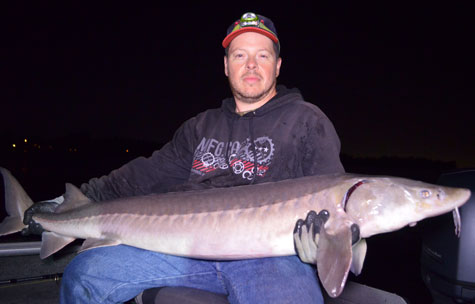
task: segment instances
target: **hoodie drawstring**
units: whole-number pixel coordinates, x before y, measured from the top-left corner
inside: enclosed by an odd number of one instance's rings
[[[233,172],[231,168],[231,163],[229,158],[230,156],[230,151],[232,147],[232,138],[233,134],[235,117],[233,116],[231,119],[231,121],[228,120],[230,129],[229,134],[228,141],[225,153],[225,160],[228,166],[228,169],[232,175]]]
[[[255,115],[255,112],[252,112],[253,115],[250,117],[249,121],[249,125],[250,139],[253,151],[254,161],[254,174],[252,175],[252,179],[250,184],[253,184],[255,180],[257,173],[258,168],[257,163],[257,157],[256,148],[254,140],[254,130],[253,123]]]

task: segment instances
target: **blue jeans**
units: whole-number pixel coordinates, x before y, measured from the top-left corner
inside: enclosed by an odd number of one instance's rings
[[[230,303],[297,303],[301,304],[312,303],[323,303],[323,298],[315,271],[310,265],[302,263],[297,256],[293,256],[233,261],[207,261],[173,256],[140,249],[124,245],[91,249],[80,254],[72,260],[65,270],[61,284],[60,303],[121,303],[133,298],[145,289],[164,286],[179,286],[196,288],[222,294],[227,294]]]

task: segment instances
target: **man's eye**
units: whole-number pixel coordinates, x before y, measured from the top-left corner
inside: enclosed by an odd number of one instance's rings
[[[237,58],[241,58],[245,55],[241,54],[235,54],[234,57]]]

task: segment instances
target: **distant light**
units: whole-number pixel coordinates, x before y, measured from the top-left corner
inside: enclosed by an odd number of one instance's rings
[[[128,153],[129,151],[129,149],[126,149],[125,152]]]
[[[25,137],[24,142],[27,143],[27,138],[26,139]]]
[[[15,148],[16,148],[16,144],[12,144],[12,147]]]

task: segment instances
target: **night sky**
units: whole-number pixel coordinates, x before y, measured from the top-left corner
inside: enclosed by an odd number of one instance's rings
[[[14,136],[52,138],[74,135],[85,135],[94,138],[112,138],[135,139],[163,143],[170,139],[176,129],[183,121],[208,108],[217,107],[230,92],[223,70],[223,51],[221,44],[228,26],[245,12],[250,11],[265,15],[274,21],[281,41],[283,64],[278,82],[289,87],[298,87],[306,100],[319,106],[332,120],[341,138],[343,153],[355,156],[385,156],[418,157],[444,161],[457,161],[458,166],[475,167],[475,139],[474,116],[475,80],[473,68],[473,1],[446,1],[445,5],[430,3],[420,4],[399,2],[362,4],[358,2],[307,6],[292,4],[287,7],[277,3],[248,6],[229,1],[213,6],[190,5],[180,1],[175,4],[145,6],[118,3],[88,5],[75,0],[75,4],[49,5],[43,3],[21,4],[3,8],[0,96],[2,102],[0,139]]]

